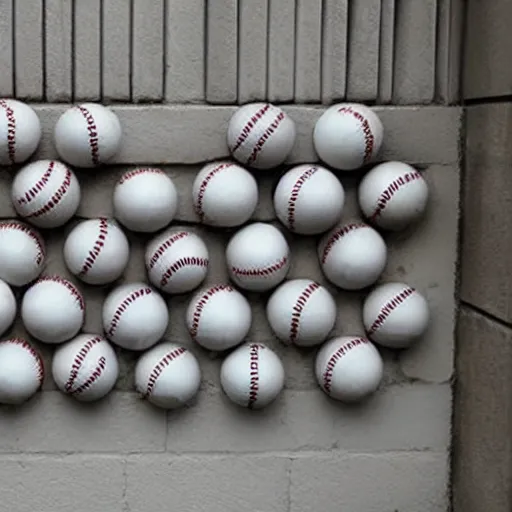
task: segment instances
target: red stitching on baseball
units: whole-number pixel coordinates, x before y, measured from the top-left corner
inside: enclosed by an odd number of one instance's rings
[[[402,187],[411,182],[421,178],[421,174],[417,171],[411,171],[413,172],[408,172],[394,180],[383,192],[379,197],[377,201],[377,205],[375,210],[369,219],[374,220],[380,215],[387,205],[395,193]]]
[[[383,306],[379,312],[377,317],[370,327],[367,332],[369,336],[370,335],[374,334],[384,323],[393,310],[394,310],[416,291],[413,287],[407,287],[398,294],[391,299]]]
[[[72,364],[68,380],[65,384],[65,391],[70,393],[81,368],[84,362],[86,357],[90,351],[96,344],[100,343],[104,340],[101,336],[97,336],[86,341],[85,343],[76,356]]]
[[[74,395],[82,393],[91,387],[101,376],[106,367],[106,358],[102,356],[98,360],[97,366],[95,368],[92,373],[85,382],[74,390],[69,392]]]
[[[248,408],[252,410],[258,398],[259,384],[259,350],[266,348],[260,344],[250,344],[250,376],[249,393]]]
[[[320,288],[319,284],[315,282],[308,284],[298,298],[295,304],[292,309],[292,315],[290,329],[290,334],[289,339],[290,343],[294,343],[297,338],[299,333],[300,321],[301,315],[307,302],[311,296],[316,290]]]
[[[7,124],[7,146],[8,156],[11,164],[15,164],[16,150],[16,119],[14,113],[14,111],[5,100],[0,100],[0,106],[5,109]]]
[[[42,385],[44,378],[44,364],[41,355],[25,340],[21,338],[13,338],[0,342],[3,344],[11,344],[18,345],[22,347],[28,351],[35,359],[37,364],[37,378],[40,386]]]
[[[365,149],[363,163],[368,163],[372,157],[375,141],[370,125],[366,117],[365,117],[359,112],[352,109],[352,107],[342,107],[337,111],[340,113],[347,113],[351,114],[361,123],[363,130],[365,141]]]
[[[53,172],[55,165],[55,161],[50,161],[48,168],[40,179],[36,183],[33,187],[26,191],[25,195],[17,199],[17,204],[21,205],[30,203],[44,188],[44,187],[48,182],[50,177]]]
[[[28,235],[36,244],[38,250],[36,256],[36,265],[40,265],[43,261],[45,256],[45,250],[43,241],[39,234],[34,230],[24,224],[17,222],[0,222],[0,230],[4,230],[13,229],[18,230]]]
[[[340,347],[338,349],[329,359],[326,365],[326,368],[323,377],[323,386],[326,393],[330,394],[332,382],[332,378],[333,374],[336,364],[347,352],[353,348],[362,344],[368,344],[369,340],[365,338],[361,337],[359,338],[355,338],[349,341]]]
[[[93,116],[88,109],[80,105],[77,107],[82,114],[87,124],[87,128],[89,139],[89,143],[91,155],[91,159],[94,166],[100,166],[99,157],[99,139],[97,127]]]
[[[185,231],[181,231],[171,235],[168,239],[159,246],[155,251],[149,262],[149,269],[152,269],[158,260],[165,252],[169,248],[177,241],[190,235],[190,233]]]
[[[232,154],[245,142],[249,135],[251,131],[257,123],[269,109],[271,105],[267,103],[259,110],[252,116],[242,129],[240,133],[236,143],[231,150]]]
[[[169,267],[163,275],[160,283],[161,287],[165,287],[168,283],[174,274],[181,269],[187,266],[207,267],[210,261],[206,258],[194,257],[185,257],[177,260]]]
[[[209,183],[218,172],[234,165],[231,163],[224,163],[214,168],[208,172],[205,178],[201,182],[197,196],[197,200],[195,204],[195,208],[196,212],[200,218],[201,223],[204,219],[203,202],[206,189]]]
[[[299,177],[295,183],[292,189],[288,203],[288,215],[287,217],[289,228],[294,229],[296,204],[302,187],[305,182],[318,171],[318,167],[311,167],[304,171]]]
[[[145,394],[146,397],[152,393],[158,379],[161,374],[166,367],[174,360],[188,351],[185,347],[179,347],[166,354],[155,366],[150,374],[148,378],[148,382]]]
[[[108,232],[108,224],[107,219],[102,217],[98,219],[99,221],[99,234],[92,248],[89,252],[78,275],[80,277],[85,275],[93,266],[100,253],[104,246]]]
[[[145,174],[158,174],[162,175],[165,174],[161,169],[155,168],[139,168],[126,173],[121,177],[118,183],[120,185],[133,178],[140,175]]]
[[[286,256],[274,264],[266,267],[254,269],[244,269],[237,267],[231,267],[232,272],[237,275],[242,276],[268,276],[273,273],[280,270],[286,265],[288,259]]]
[[[247,165],[252,165],[255,161],[257,157],[259,152],[262,150],[265,143],[276,130],[280,124],[285,118],[285,113],[281,111],[277,116],[274,121],[270,124],[258,141],[254,147],[251,154],[247,160]]]
[[[124,299],[114,312],[107,334],[111,337],[113,336],[118,326],[120,321],[123,314],[128,308],[136,299],[140,297],[149,295],[153,293],[150,287],[144,287],[146,288],[141,288],[133,292]]]
[[[363,228],[367,228],[367,225],[363,223],[350,223],[352,224],[347,224],[336,230],[331,236],[325,246],[323,252],[321,261],[323,265],[326,261],[326,260],[329,253],[338,240],[342,238],[346,234],[356,229]]]
[[[70,293],[74,296],[78,304],[79,308],[83,311],[85,308],[85,302],[82,294],[74,284],[67,280],[59,276],[42,276],[34,283],[36,284],[49,281],[54,282],[61,284],[67,288]]]
[[[197,302],[194,309],[193,315],[192,324],[189,330],[190,335],[194,340],[197,335],[200,320],[202,312],[211,297],[220,291],[234,292],[234,288],[229,285],[218,285],[210,288],[204,292]]]

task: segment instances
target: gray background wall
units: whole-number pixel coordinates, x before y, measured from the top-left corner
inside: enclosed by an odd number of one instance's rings
[[[20,410],[0,409],[0,472],[5,510],[52,512],[75,510],[160,511],[165,508],[208,511],[358,511],[442,512],[449,507],[451,413],[454,343],[457,244],[459,208],[459,165],[462,110],[457,104],[462,2],[446,0],[267,0],[166,0],[84,0],[0,1],[0,96],[14,96],[36,104],[45,133],[37,158],[55,157],[50,136],[55,122],[70,101],[88,100],[114,103],[125,132],[123,148],[113,165],[96,173],[78,172],[84,195],[78,218],[111,214],[111,192],[117,176],[132,165],[164,165],[181,192],[178,221],[195,222],[190,199],[192,180],[202,163],[228,156],[224,131],[237,103],[266,99],[283,104],[298,125],[299,139],[289,163],[316,161],[311,139],[312,128],[326,103],[348,100],[375,104],[387,131],[381,160],[400,159],[423,169],[433,195],[426,217],[414,230],[388,237],[391,258],[382,280],[403,280],[418,287],[430,301],[434,321],[424,341],[401,355],[383,352],[387,371],[381,391],[366,406],[349,408],[327,400],[313,380],[314,353],[285,348],[272,336],[264,316],[264,298],[252,296],[254,319],[250,340],[267,342],[282,355],[287,374],[286,392],[270,409],[256,413],[234,408],[220,393],[218,379],[220,359],[192,347],[202,363],[204,382],[196,403],[190,409],[166,414],[139,400],[133,391],[133,365],[137,355],[121,352],[122,374],[114,392],[101,403],[85,406],[58,393],[48,374],[43,391]],[[293,263],[289,277],[311,277],[325,283],[314,257],[316,239],[290,237]],[[360,307],[363,294],[335,292],[340,309],[335,334],[362,332]],[[213,258],[208,284],[226,280],[223,252],[229,233],[213,233],[196,226],[207,242]],[[49,256],[47,271],[69,277],[61,258],[63,238],[74,222],[64,229],[46,234]],[[86,331],[99,331],[101,304],[107,290],[80,285],[87,299]],[[171,322],[168,338],[192,346],[184,327],[185,298],[170,298]],[[259,176],[261,199],[255,218],[275,223],[270,194],[278,174]],[[144,278],[142,254],[144,239],[129,234],[133,254],[123,282]],[[8,197],[12,173],[0,173],[0,218],[13,217]],[[353,180],[341,177],[350,197],[346,215],[356,214]],[[490,321],[466,310],[464,319],[486,327]],[[40,345],[48,366],[52,349]],[[25,334],[18,323],[12,333]]]

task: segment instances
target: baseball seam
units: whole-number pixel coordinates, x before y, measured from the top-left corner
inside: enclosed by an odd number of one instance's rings
[[[7,124],[7,147],[8,157],[11,164],[16,164],[16,118],[13,110],[5,100],[0,100],[0,107],[4,108],[6,114]]]
[[[390,314],[409,297],[417,290],[411,287],[407,287],[388,301],[380,310],[376,318],[369,328],[367,332],[368,335],[372,335],[383,325]]]
[[[340,347],[334,352],[329,359],[326,364],[326,368],[323,375],[323,387],[326,393],[330,394],[332,383],[332,379],[334,370],[337,363],[347,352],[353,348],[362,344],[368,344],[369,340],[362,337],[352,339]]]
[[[370,125],[366,117],[364,117],[361,113],[354,110],[350,107],[342,107],[337,111],[340,113],[347,113],[353,115],[354,118],[360,122],[362,127],[365,141],[365,148],[363,162],[365,164],[371,160],[373,152],[375,141]]]
[[[106,358],[102,356],[98,359],[97,365],[91,374],[84,383],[69,393],[74,395],[79,394],[89,389],[101,376],[106,367]]]
[[[238,267],[232,266],[231,269],[232,273],[238,276],[250,277],[261,276],[266,277],[282,269],[288,262],[288,258],[285,256],[274,264],[266,267],[253,269],[243,269]]]
[[[162,276],[160,283],[161,287],[165,287],[176,272],[187,266],[208,267],[209,260],[206,258],[196,257],[184,257],[177,260],[171,265],[170,265]]]
[[[369,227],[363,223],[350,223],[352,224],[347,224],[336,230],[329,238],[322,252],[321,264],[325,264],[327,258],[330,252],[334,246],[343,236],[352,231],[360,228],[364,228]]]
[[[46,282],[53,282],[61,284],[66,287],[71,294],[75,298],[79,308],[82,312],[85,308],[85,302],[82,294],[74,284],[69,281],[58,276],[43,276],[37,280],[35,284]]]
[[[37,366],[37,378],[40,386],[42,385],[44,378],[44,364],[41,355],[25,340],[21,338],[12,338],[1,343],[6,343],[10,344],[19,345],[30,353],[34,358],[36,362]]]
[[[259,139],[253,148],[251,154],[247,160],[246,164],[250,166],[255,162],[259,153],[263,148],[264,145],[271,135],[276,131],[278,127],[285,118],[285,114],[282,110],[276,117],[273,122],[269,125],[263,134]]]
[[[55,161],[50,161],[47,169],[38,181],[34,185],[26,191],[25,195],[20,197],[16,200],[19,205],[23,205],[29,203],[38,196],[39,192],[43,190],[45,186],[48,182],[54,170],[55,166]]]
[[[108,223],[106,218],[99,218],[99,233],[97,238],[92,248],[85,259],[82,267],[78,275],[79,277],[83,277],[93,266],[100,253],[103,248],[107,238],[108,230]]]
[[[202,312],[211,297],[220,291],[233,292],[234,288],[229,285],[218,285],[210,288],[204,292],[196,303],[194,309],[192,319],[192,323],[189,330],[190,335],[192,339],[195,339],[197,335],[199,327]]]
[[[40,236],[34,230],[27,226],[23,224],[15,222],[4,222],[0,224],[0,230],[14,229],[22,232],[29,236],[35,243],[37,247],[37,252],[35,261],[38,266],[43,262],[45,255],[45,249],[43,243]]]
[[[78,376],[80,370],[88,354],[93,347],[99,343],[100,343],[104,340],[101,336],[97,336],[86,341],[75,357],[72,363],[69,377],[67,381],[64,386],[66,392],[70,393],[72,392],[72,388]]]
[[[187,349],[184,347],[179,347],[166,354],[154,367],[149,376],[146,388],[145,395],[147,397],[151,395],[153,391],[159,377],[164,370],[170,363],[183,354],[187,352]]]
[[[181,231],[171,235],[159,246],[155,250],[149,262],[148,266],[149,270],[153,268],[159,259],[165,252],[169,248],[177,241],[186,237],[190,235],[190,233],[185,231]]]
[[[259,384],[259,351],[262,346],[258,344],[250,344],[250,374],[249,393],[249,397],[247,407],[252,410],[258,398]]]
[[[149,295],[153,293],[150,287],[145,287],[137,290],[129,294],[119,305],[114,312],[107,333],[111,339],[113,337],[118,327],[123,314],[134,301],[140,297]]]
[[[239,148],[247,139],[250,133],[254,127],[257,123],[269,109],[270,109],[271,105],[267,103],[254,114],[244,126],[241,131],[235,144],[231,150],[232,153],[236,152]]]
[[[314,282],[307,285],[297,299],[292,309],[292,314],[290,327],[289,342],[294,343],[297,339],[299,334],[300,322],[302,313],[309,299],[315,291],[319,289],[320,285]]]
[[[199,217],[202,223],[204,219],[203,203],[206,190],[207,186],[214,176],[222,170],[234,165],[231,163],[224,163],[220,165],[209,171],[205,177],[202,181],[200,185],[195,203],[195,210]]]
[[[118,184],[121,185],[133,178],[140,175],[145,174],[153,174],[166,175],[161,169],[155,168],[138,168],[124,174],[119,180]]]
[[[299,177],[294,184],[288,201],[287,219],[288,223],[289,229],[293,230],[294,228],[295,220],[296,204],[302,187],[306,181],[318,171],[318,167],[311,167],[304,171]]]
[[[99,139],[97,127],[93,116],[88,109],[80,105],[76,106],[83,116],[86,122],[91,156],[91,159],[94,166],[100,166],[99,155]]]

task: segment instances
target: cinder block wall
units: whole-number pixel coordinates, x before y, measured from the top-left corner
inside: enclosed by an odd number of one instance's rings
[[[324,106],[335,101],[358,101],[374,104],[387,130],[381,160],[399,159],[421,168],[432,190],[426,218],[413,230],[386,237],[391,254],[382,281],[403,280],[417,287],[429,298],[433,322],[422,343],[403,353],[382,352],[386,363],[385,381],[375,397],[362,407],[347,407],[325,398],[313,379],[314,352],[283,347],[271,334],[264,313],[266,296],[250,295],[254,318],[249,340],[267,342],[282,356],[287,374],[285,393],[273,406],[258,413],[239,409],[227,401],[219,389],[220,358],[193,347],[184,327],[184,310],[188,297],[169,297],[171,320],[167,339],[187,344],[200,359],[204,378],[201,392],[191,408],[167,414],[138,399],[133,390],[133,366],[138,354],[120,351],[122,373],[114,392],[98,404],[82,405],[60,394],[47,374],[42,392],[20,409],[0,408],[0,471],[5,511],[160,511],[164,509],[239,512],[379,511],[438,512],[448,511],[457,246],[459,207],[459,146],[462,112],[458,102],[458,43],[462,1],[328,0],[165,0],[50,0],[33,2],[0,0],[0,96],[12,96],[34,103],[43,123],[44,137],[36,158],[55,158],[51,136],[55,121],[70,102],[89,100],[114,104],[125,133],[122,150],[113,165],[96,172],[78,172],[84,196],[77,218],[63,229],[45,234],[49,250],[47,272],[70,277],[61,259],[63,238],[78,219],[112,214],[111,191],[119,173],[136,165],[160,165],[172,176],[180,192],[178,222],[186,222],[204,236],[213,258],[207,284],[227,280],[223,251],[231,232],[210,231],[197,225],[191,206],[191,183],[203,163],[228,156],[224,132],[236,105],[261,99],[280,103],[298,124],[298,142],[288,164],[317,161],[312,145],[312,129]],[[364,294],[338,292],[326,283],[315,259],[315,237],[290,237],[293,264],[288,278],[311,277],[328,286],[337,298],[339,313],[334,335],[362,333],[361,304]],[[102,301],[108,289],[80,285],[87,303],[86,332],[99,332]],[[261,198],[254,218],[276,223],[270,197],[280,171],[258,174]],[[128,233],[133,257],[121,282],[145,279],[142,254],[146,239]],[[0,218],[13,217],[8,194],[13,173],[0,173]],[[341,175],[348,197],[345,218],[358,215],[354,194],[357,178]],[[48,368],[52,348],[40,345]],[[11,333],[26,335],[18,322]]]

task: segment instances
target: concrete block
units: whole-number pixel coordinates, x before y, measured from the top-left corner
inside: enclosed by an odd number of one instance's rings
[[[13,44],[14,37],[13,36],[13,7],[14,0],[0,0],[0,67],[3,71],[0,76],[0,97],[12,97],[14,93],[14,77]]]
[[[377,99],[378,87],[379,55],[379,45],[381,0],[354,0],[350,3],[349,18],[350,16],[349,27],[347,92],[347,100],[362,102],[373,101]]]
[[[103,62],[102,73],[102,92],[103,100],[107,102],[114,101],[130,101],[131,75],[131,56],[130,52],[131,44],[131,12],[130,3],[123,0],[103,0],[102,15],[102,58]]]
[[[512,509],[512,453],[510,449],[510,433],[512,429],[512,330],[466,308],[461,308],[458,330],[459,348],[457,359],[458,376],[455,398],[453,488],[454,512],[475,512],[480,511],[499,512]]]
[[[14,63],[15,91],[16,98],[23,100],[38,101],[44,98],[43,67],[43,1],[36,2],[14,2],[14,8],[15,16],[14,31],[15,59]]]
[[[207,510],[211,512],[253,512],[258,509],[267,512],[284,512],[288,510],[288,470],[289,462],[286,458],[274,457],[181,457],[175,458],[167,456],[151,456],[131,457],[127,463],[127,472],[126,501],[130,510],[143,510],[147,512],[160,512],[171,504],[177,510]]]
[[[164,0],[155,0],[149,3],[145,0],[134,0],[133,5],[132,56],[132,102],[142,102],[157,101],[163,99],[164,57]]]
[[[13,453],[106,452],[118,453],[141,452],[156,452],[165,450],[166,426],[165,411],[157,409],[141,399],[134,393],[122,393],[114,392],[98,402],[84,405],[74,399],[56,391],[48,391],[37,395],[24,406],[16,410],[2,407],[0,419],[0,453]]]
[[[447,482],[449,474],[448,453],[431,454],[413,453],[368,454],[339,456],[327,455],[299,456],[291,462],[290,511],[295,512],[302,512],[317,510],[320,498],[324,512],[337,512],[341,510],[363,510],[367,512],[396,511],[419,512],[445,512],[449,505]]]
[[[92,509],[120,512],[126,510],[123,499],[124,481],[123,471],[124,463],[122,459],[102,456],[85,456],[51,457],[47,455],[30,456],[3,457],[1,467],[3,486],[3,501],[5,509],[20,512],[68,512],[72,510],[76,512],[88,512]]]
[[[468,107],[467,113],[466,176],[464,183],[463,203],[465,219],[462,235],[461,292],[462,299],[508,322],[512,321],[512,284],[510,278],[510,261],[509,254],[512,249],[512,234],[508,224],[512,213],[512,178],[509,173],[512,162],[512,151],[510,147],[509,132],[511,125],[512,106],[508,103],[501,103]]]
[[[180,0],[166,0],[166,40],[165,101],[169,103],[191,103],[204,101],[205,97],[205,28],[206,0],[190,0],[185,3]]]
[[[237,102],[238,74],[238,0],[218,0],[208,4],[207,15],[207,33],[206,38],[207,42],[206,57],[207,61],[206,74],[206,102],[217,104],[232,104]]]
[[[74,36],[73,47],[74,63],[73,92],[75,101],[99,101],[101,97],[101,4],[100,0],[89,0],[74,3]]]
[[[269,4],[268,51],[268,84],[267,97],[270,102],[289,102],[293,100],[295,75],[295,28],[296,6],[295,0],[268,0]]]
[[[398,104],[427,104],[433,102],[435,91],[436,23],[436,0],[424,0],[420,2],[401,2],[397,4],[393,93],[393,103]]]
[[[297,4],[296,21],[295,88],[294,98],[296,103],[316,103],[320,102],[322,94],[321,83],[322,72],[321,68],[322,30],[322,0],[298,0]]]
[[[12,218],[16,216],[16,213],[12,204],[11,197],[11,186],[14,173],[12,172],[5,171],[0,173],[0,218],[4,219],[7,218]]]
[[[395,24],[395,6],[396,0],[382,0],[381,9],[380,34],[379,47],[379,62],[378,93],[378,104],[384,104],[391,103],[393,90],[393,70],[394,48]]]

